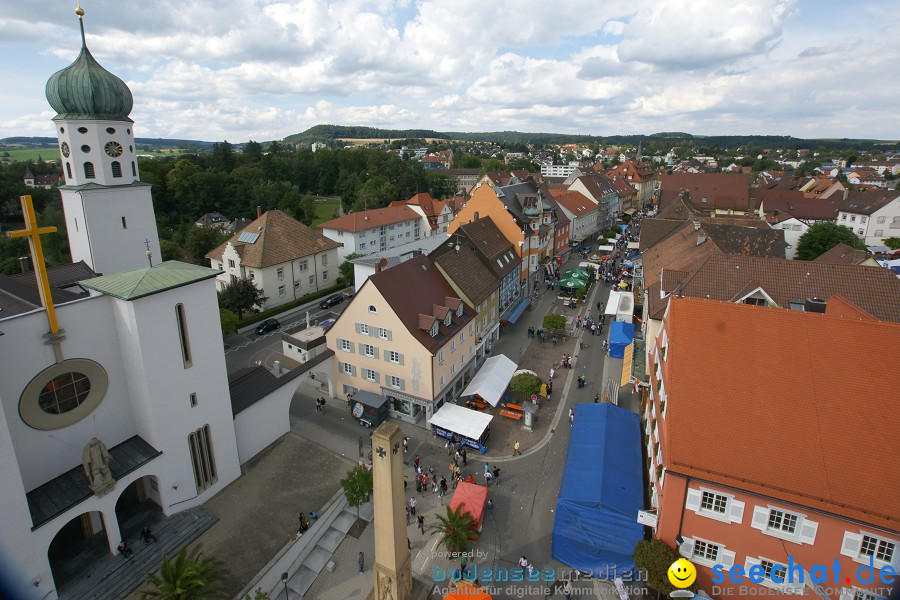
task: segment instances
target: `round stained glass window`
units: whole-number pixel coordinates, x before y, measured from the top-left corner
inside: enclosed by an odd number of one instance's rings
[[[63,414],[76,408],[86,400],[89,394],[91,387],[90,381],[84,373],[68,372],[53,378],[44,386],[39,395],[39,406],[45,412],[51,414]]]
[[[24,389],[19,402],[19,413],[23,421],[32,428],[42,430],[53,430],[67,427],[85,418],[97,408],[105,397],[109,383],[108,375],[101,365],[89,359],[78,358],[65,360],[48,367],[36,375]]]

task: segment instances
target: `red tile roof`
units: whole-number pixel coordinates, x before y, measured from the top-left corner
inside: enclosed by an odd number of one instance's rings
[[[597,204],[579,192],[575,191],[566,191],[565,193],[552,196],[553,200],[570,212],[574,214],[576,218],[597,210]]]
[[[687,191],[690,195],[691,202],[697,208],[703,210],[730,210],[747,211],[752,210],[749,192],[749,178],[743,174],[719,173],[674,173],[662,175],[660,181],[660,199],[659,204],[661,208],[667,206],[681,191]]]
[[[663,460],[668,470],[831,513],[894,531],[900,531],[900,480],[894,459],[900,455],[900,414],[897,410],[896,368],[900,361],[900,324],[856,320],[817,314],[687,298],[672,298],[665,324],[669,346],[662,369],[667,398],[666,417],[661,418],[664,436]]]
[[[872,254],[864,250],[855,249],[844,243],[839,243],[812,261],[817,262],[834,264],[857,265],[870,258]]]
[[[323,229],[332,229],[353,232],[357,232],[377,227],[404,222],[410,220],[421,219],[420,215],[404,203],[398,206],[391,206],[383,208],[356,212],[322,223],[319,227]]]

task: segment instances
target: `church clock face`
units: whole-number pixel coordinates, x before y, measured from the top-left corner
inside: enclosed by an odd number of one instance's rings
[[[67,158],[70,156],[70,148],[68,144],[69,143],[63,142],[61,146],[61,151],[63,156]]]
[[[123,150],[122,146],[118,142],[111,141],[106,144],[104,148],[107,155],[111,157],[118,157],[122,154]]]

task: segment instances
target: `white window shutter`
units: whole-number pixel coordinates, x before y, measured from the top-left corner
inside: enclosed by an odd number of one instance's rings
[[[374,358],[377,359],[379,358],[379,350],[378,348],[374,348]]]
[[[719,559],[719,563],[727,570],[734,564],[735,556],[735,552],[726,550],[723,550]]]
[[[843,538],[840,553],[843,555],[854,558],[858,558],[862,537],[860,534],[846,531]]]
[[[768,507],[758,506],[754,506],[754,510],[751,525],[751,527],[764,532],[767,527],[770,510]]]
[[[800,529],[800,542],[803,544],[814,544],[817,531],[818,523],[807,519],[803,519]]]
[[[683,542],[679,545],[679,551],[680,555],[686,558],[692,558],[694,550],[694,540],[691,538],[685,538]]]
[[[729,503],[729,518],[730,522],[735,523],[741,523],[743,518],[745,503],[741,501],[736,500],[732,498]]]
[[[745,560],[744,566],[745,574],[749,574],[750,568],[760,563],[757,557],[747,556]]]
[[[692,511],[699,511],[700,507],[702,494],[700,490],[688,488],[687,493],[685,508]]]
[[[404,356],[405,355],[401,354],[399,356],[399,364],[402,365],[404,364]]]

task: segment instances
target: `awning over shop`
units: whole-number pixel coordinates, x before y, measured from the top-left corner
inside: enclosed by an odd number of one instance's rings
[[[523,314],[529,303],[528,298],[524,298],[519,301],[519,303],[507,319],[509,323],[515,324],[518,319]]]
[[[604,313],[605,315],[614,316],[616,315],[620,302],[621,297],[628,293],[625,292],[610,291],[608,299],[605,308]]]
[[[628,242],[627,247],[627,249],[631,250],[634,249],[639,249],[639,245],[640,245],[638,241],[631,241],[633,242]]]
[[[631,382],[633,362],[634,352],[634,342],[625,347],[623,361],[621,377],[620,383],[620,387],[623,387],[627,385]]]
[[[631,216],[636,212],[636,209],[634,208],[630,208],[626,210],[625,209],[624,214]]]
[[[517,368],[517,364],[502,353],[487,359],[470,383],[462,393],[463,396],[478,395],[486,402],[495,407],[498,403]]]
[[[643,538],[643,526],[637,523],[637,514],[643,507],[643,495],[640,416],[610,404],[577,403],[564,471],[559,492],[552,535],[552,557],[570,567],[599,578],[625,577],[635,566],[632,553],[637,542]]]
[[[432,417],[428,424],[434,427],[438,427],[470,439],[478,441],[494,416],[453,404],[445,403]]]

